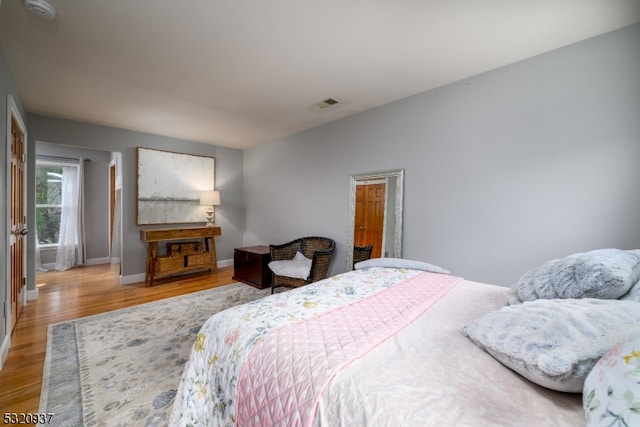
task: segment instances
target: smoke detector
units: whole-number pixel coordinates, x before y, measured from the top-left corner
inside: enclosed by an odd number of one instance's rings
[[[46,0],[24,0],[24,6],[28,11],[37,16],[44,19],[49,20],[55,20],[57,13],[57,9]]]

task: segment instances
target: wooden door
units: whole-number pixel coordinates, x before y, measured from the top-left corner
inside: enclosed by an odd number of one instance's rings
[[[11,317],[11,334],[15,329],[16,325],[22,311],[25,297],[26,273],[26,236],[27,232],[26,221],[25,198],[26,153],[25,136],[26,131],[18,115],[11,115],[10,180],[10,215],[11,219],[10,240],[10,257]]]
[[[355,220],[354,233],[354,246],[360,246],[373,245],[371,258],[379,258],[382,254],[382,249],[384,225],[385,199],[386,186],[383,182],[379,184],[365,184],[356,186]]]

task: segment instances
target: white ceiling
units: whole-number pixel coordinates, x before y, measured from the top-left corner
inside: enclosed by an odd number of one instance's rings
[[[638,22],[640,17],[640,2],[636,0],[328,0],[316,1],[287,0],[48,0],[59,10],[56,21],[46,21],[25,11],[20,0],[5,0],[0,2],[0,41],[27,112],[118,127],[230,147],[247,148],[545,52]],[[314,104],[331,96],[342,102],[328,109],[318,109]]]

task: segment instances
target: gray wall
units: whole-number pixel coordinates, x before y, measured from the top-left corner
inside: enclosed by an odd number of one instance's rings
[[[85,123],[30,114],[29,119],[29,144],[31,153],[36,141],[95,150],[122,152],[123,229],[121,270],[126,282],[128,277],[143,277],[146,257],[146,246],[140,239],[140,229],[164,228],[168,226],[136,226],[136,179],[137,175],[136,146],[206,156],[216,157],[216,187],[221,193],[222,205],[216,208],[215,222],[222,228],[222,236],[216,239],[216,247],[219,260],[231,259],[234,248],[242,245],[242,235],[245,225],[242,203],[242,166],[243,152],[239,150],[165,137],[144,133]],[[31,214],[34,210],[33,194],[34,187],[31,181],[29,188],[31,204],[28,209]],[[32,273],[28,282],[28,289],[33,289],[35,284]],[[33,262],[34,240],[30,244],[30,261]],[[32,165],[35,161],[35,153],[29,159]],[[29,265],[31,274],[36,267]],[[30,229],[35,218],[32,213]],[[91,203],[91,199],[87,195],[87,203]],[[182,225],[203,225],[203,223]]]
[[[10,218],[7,214],[7,202],[8,196],[7,191],[8,173],[6,168],[7,160],[7,130],[11,123],[7,123],[7,97],[11,95],[26,125],[27,118],[22,105],[22,101],[12,76],[11,71],[5,59],[1,46],[0,47],[0,132],[2,132],[0,138],[3,142],[0,152],[0,174],[5,185],[0,186],[0,218],[2,218],[3,230],[8,230],[10,225]],[[5,308],[10,302],[10,295],[8,287],[10,283],[9,276],[9,267],[7,260],[8,236],[5,231],[0,234],[0,244],[2,248],[0,259],[0,275],[3,279],[0,288],[0,300]],[[9,314],[7,309],[7,314],[2,316],[0,323],[0,346],[3,346],[3,340],[8,334],[6,327],[6,319]],[[1,313],[6,312],[0,308]]]
[[[640,28],[639,24],[383,106],[306,132],[245,151],[244,170],[246,217],[245,244],[284,242],[303,235],[324,235],[337,240],[337,251],[331,272],[336,273],[345,269],[350,174],[405,168],[404,242],[403,257],[435,263],[471,280],[510,286],[525,270],[547,260],[575,252],[605,247],[640,248],[640,190],[640,166]]]

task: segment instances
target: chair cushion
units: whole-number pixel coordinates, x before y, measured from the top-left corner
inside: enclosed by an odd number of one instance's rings
[[[311,268],[312,260],[307,258],[301,252],[296,252],[296,254],[292,260],[271,261],[268,265],[272,272],[277,275],[306,280],[309,276]]]

